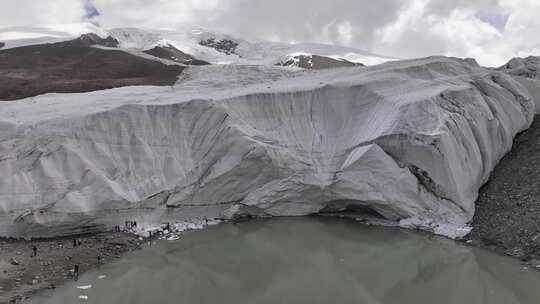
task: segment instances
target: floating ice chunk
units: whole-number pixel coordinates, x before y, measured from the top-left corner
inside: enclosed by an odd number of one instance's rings
[[[106,275],[100,275],[99,274],[98,279],[102,279],[106,278]]]
[[[84,290],[92,288],[92,285],[85,285],[83,286],[77,286],[78,289],[80,289]]]
[[[174,235],[167,237],[166,240],[169,241],[174,241],[180,239],[180,236],[178,235]]]
[[[78,298],[82,300],[88,300],[88,296],[86,295],[79,295],[79,297]]]

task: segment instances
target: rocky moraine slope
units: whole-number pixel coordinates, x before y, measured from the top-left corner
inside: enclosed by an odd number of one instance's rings
[[[0,51],[0,100],[13,100],[37,95],[50,92],[67,93],[78,92],[86,92],[124,86],[143,85],[173,85],[184,67],[166,64],[117,50],[118,41],[112,37],[102,38],[94,34],[86,34],[74,40],[54,43],[25,46]]]
[[[491,175],[489,182],[481,189],[473,224],[474,229],[469,237],[475,244],[493,249],[501,253],[519,258],[530,263],[534,266],[540,265],[540,151],[540,116],[536,115],[534,122],[528,130],[519,134],[515,139],[512,151],[503,158]],[[540,57],[530,57],[526,58],[515,58],[499,69],[512,75],[535,95],[537,114],[540,108],[540,73]]]

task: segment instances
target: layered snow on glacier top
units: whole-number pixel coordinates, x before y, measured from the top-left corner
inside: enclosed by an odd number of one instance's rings
[[[228,97],[250,94],[254,92],[273,91],[278,90],[286,84],[277,82],[282,79],[287,79],[306,75],[302,72],[279,67],[222,65],[187,68],[175,86],[168,87],[158,86],[135,86],[84,93],[67,94],[61,93],[51,93],[14,101],[4,101],[0,110],[0,121],[9,122],[17,124],[31,124],[43,121],[74,116],[87,115],[104,111],[128,104],[167,104],[180,103],[196,99],[222,99]],[[312,82],[308,80],[304,80],[297,83],[301,86]]]
[[[140,86],[127,87],[84,93],[67,94],[51,93],[19,100],[2,102],[0,109],[0,121],[12,123],[17,125],[37,123],[41,121],[87,115],[108,110],[128,104],[170,104],[186,102],[197,99],[214,100],[223,100],[231,97],[255,94],[306,91],[329,85],[336,86],[353,86],[365,83],[382,83],[376,87],[386,95],[397,96],[402,100],[409,99],[413,100],[431,96],[436,92],[453,86],[451,77],[439,77],[435,83],[432,79],[410,78],[408,67],[431,63],[437,64],[441,61],[455,61],[451,59],[435,57],[423,59],[387,63],[371,67],[360,67],[313,71],[297,71],[286,68],[242,65],[220,65],[188,68],[174,86],[168,87]],[[384,83],[390,80],[394,82],[392,86],[385,88]],[[488,71],[478,68],[477,73],[484,74]],[[401,85],[396,85],[396,80],[402,79]],[[416,90],[410,90],[411,85],[415,86]]]

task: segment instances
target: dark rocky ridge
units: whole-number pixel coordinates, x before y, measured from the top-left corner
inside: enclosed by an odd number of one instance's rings
[[[236,50],[239,45],[238,43],[229,39],[225,39],[217,40],[214,38],[208,38],[210,39],[203,40],[199,42],[200,45],[205,46],[212,48],[213,48],[219,52],[229,55],[236,54]]]
[[[114,38],[110,36],[106,38],[102,38],[97,35],[93,33],[87,33],[89,34],[84,34],[82,35],[78,38],[74,40],[66,42],[67,44],[75,46],[92,46],[97,45],[107,47],[115,48],[119,46],[119,41]]]
[[[323,56],[315,55],[298,55],[286,61],[280,63],[277,65],[282,66],[297,67],[305,69],[320,69],[335,68],[344,67],[363,66],[362,64],[356,63],[351,62],[343,59],[339,60],[332,58]]]
[[[51,92],[65,93],[84,92],[134,85],[171,85],[175,83],[179,74],[183,71],[184,67],[165,64],[126,53],[119,50],[108,50],[92,47],[92,45],[99,45],[109,47],[114,47],[118,45],[118,41],[110,37],[104,39],[94,34],[86,34],[75,40],[51,44],[35,45],[9,49],[0,51],[0,100],[13,100]]]
[[[202,60],[197,59],[191,55],[185,53],[179,50],[170,44],[165,46],[157,46],[149,50],[143,51],[145,53],[156,57],[173,61],[183,64],[188,65],[194,65],[198,66],[203,65],[210,65],[210,63]]]
[[[512,151],[503,158],[491,175],[490,181],[481,189],[476,205],[477,209],[473,221],[473,230],[469,237],[474,244],[483,246],[494,250],[500,253],[516,257],[534,264],[540,264],[540,115],[537,115],[530,129],[518,135],[515,139]]]

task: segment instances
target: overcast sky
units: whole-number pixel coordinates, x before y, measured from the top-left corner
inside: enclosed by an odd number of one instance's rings
[[[386,55],[405,58],[433,55],[444,55],[475,58],[483,65],[501,65],[513,56],[540,55],[540,0],[290,0],[0,0],[0,27],[43,24],[78,22],[89,16],[106,28],[118,27],[179,28],[198,26],[216,30],[247,39],[261,39],[290,42],[317,42],[337,44],[354,47]]]

